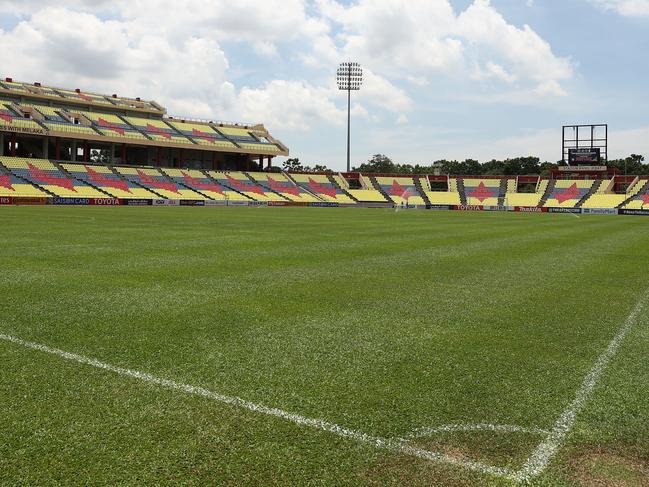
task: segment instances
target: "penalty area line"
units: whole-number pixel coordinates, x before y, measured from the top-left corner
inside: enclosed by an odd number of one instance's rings
[[[557,419],[554,426],[547,436],[537,447],[520,470],[512,475],[511,478],[520,482],[526,482],[541,474],[562,445],[564,440],[574,425],[577,415],[585,406],[592,392],[630,330],[635,326],[649,298],[649,289],[648,287],[640,297],[634,308],[607,347],[599,356],[582,383],[573,400]]]
[[[143,372],[113,365],[93,358],[28,341],[9,335],[0,333],[0,340],[30,349],[59,357],[63,359],[135,379],[164,388],[201,397],[257,413],[275,417],[300,425],[331,433],[340,437],[351,439],[377,448],[397,453],[416,457],[438,463],[449,464],[485,474],[489,474],[504,478],[511,478],[512,473],[509,469],[493,466],[470,460],[458,458],[441,453],[421,449],[404,444],[399,440],[377,437],[323,420],[309,417],[275,408],[254,403],[235,396],[228,396],[197,386],[190,385],[159,377]]]

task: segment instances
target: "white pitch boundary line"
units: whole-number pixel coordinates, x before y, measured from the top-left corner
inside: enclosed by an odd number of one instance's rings
[[[618,332],[611,341],[608,346],[600,355],[594,365],[584,379],[574,399],[558,418],[553,428],[544,441],[540,443],[521,469],[510,478],[521,482],[526,482],[542,473],[561,446],[565,438],[572,428],[577,415],[584,407],[590,395],[612,359],[615,355],[626,336],[636,323],[649,297],[649,287],[641,296],[636,305]]]
[[[454,465],[478,472],[511,479],[512,473],[509,469],[487,465],[476,461],[453,457],[442,453],[425,450],[403,444],[399,441],[373,436],[319,419],[311,418],[279,409],[253,403],[238,397],[223,395],[200,387],[180,383],[167,379],[157,377],[147,373],[112,365],[92,358],[21,339],[13,336],[0,333],[0,340],[8,342],[30,349],[47,353],[74,362],[104,370],[123,376],[129,377],[165,388],[210,399],[215,401],[259,413],[280,418],[293,423],[310,427],[373,446],[377,448],[408,455],[439,463]]]
[[[501,424],[477,423],[479,424],[451,424],[434,427],[428,427],[418,428],[401,440],[408,441],[412,439],[424,437],[439,433],[456,432],[489,431],[494,432],[515,433],[543,435],[547,435],[551,432],[549,430],[533,427],[524,427],[515,425]]]

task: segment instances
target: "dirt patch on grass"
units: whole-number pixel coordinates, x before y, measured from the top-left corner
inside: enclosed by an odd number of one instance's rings
[[[358,472],[359,482],[364,485],[377,486],[422,486],[431,487],[503,486],[512,484],[505,481],[489,475],[478,473],[454,466],[439,463],[404,455],[380,455],[376,461],[366,466],[363,470]],[[455,446],[444,446],[437,444],[435,450],[448,456],[460,460],[472,459],[469,450]]]
[[[649,487],[649,459],[638,456],[631,453],[598,448],[587,452],[577,452],[570,455],[569,464],[573,469],[572,479],[582,486],[587,487]]]

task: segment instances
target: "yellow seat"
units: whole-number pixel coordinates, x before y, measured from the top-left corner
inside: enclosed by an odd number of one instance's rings
[[[425,193],[432,205],[460,205],[461,201],[459,193],[455,192],[442,192],[430,191]]]

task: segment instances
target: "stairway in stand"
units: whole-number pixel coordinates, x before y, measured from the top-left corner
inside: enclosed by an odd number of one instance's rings
[[[603,180],[598,180],[594,182],[594,183],[586,194],[576,203],[575,207],[577,208],[581,208],[584,203],[594,194],[598,191],[601,186],[603,182]]]
[[[110,170],[122,180],[128,183],[131,183],[152,193],[159,197],[161,199],[168,199],[151,188],[147,187],[144,185],[132,180],[128,179],[118,171],[112,166],[107,166]]]
[[[461,205],[466,206],[467,202],[466,191],[463,178],[457,178],[457,190],[460,196],[460,199]]]
[[[358,199],[356,198],[351,194],[337,182],[332,174],[327,174],[327,178],[331,184],[333,184],[335,188],[340,189],[345,194],[352,200],[355,202],[358,202]]]
[[[416,175],[413,179],[417,190],[427,206],[431,206],[432,204],[425,191],[421,182],[421,177],[416,177]]]
[[[509,180],[505,178],[504,177],[501,181],[499,189],[498,204],[499,207],[503,207],[505,203],[505,200],[508,187],[508,182]]]
[[[262,187],[265,193],[266,192],[272,193],[281,198],[285,201],[292,201],[287,197],[271,188],[269,184],[263,184],[255,179],[250,173],[244,171],[243,174],[252,182],[256,185]]]
[[[10,169],[6,167],[0,162],[0,175],[4,175],[4,174],[12,176],[24,182],[24,184],[28,184],[35,187],[48,195],[53,197],[57,197],[57,195],[41,186],[33,181],[25,178],[17,174],[13,173]]]
[[[644,194],[649,191],[649,180],[646,180],[645,184],[641,187],[639,191],[635,192],[636,193],[632,196],[624,200],[621,204],[617,206],[618,209],[622,208],[629,203],[637,196],[640,194]]]
[[[375,176],[366,176],[369,180],[373,187],[369,189],[374,189],[380,192],[383,197],[389,202],[394,202],[390,194],[387,193],[380,185],[377,180]]]
[[[104,194],[110,198],[114,198],[114,196],[106,191],[100,188],[91,182],[87,180],[83,180],[76,178],[58,162],[51,160],[50,161],[58,170],[69,178],[75,179],[82,182],[87,185],[91,187],[99,192]]]
[[[548,185],[544,194],[540,200],[538,205],[539,207],[543,207],[546,203],[550,196],[554,190],[556,185],[556,181],[551,179],[548,183]]]
[[[239,194],[245,198],[250,201],[255,201],[254,199],[240,191],[232,187],[217,180],[208,174],[206,170],[200,170],[201,174],[205,177],[212,183],[222,187],[229,191]]]

